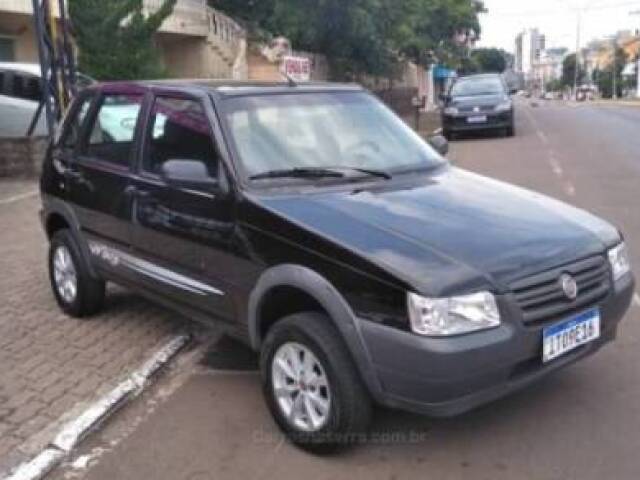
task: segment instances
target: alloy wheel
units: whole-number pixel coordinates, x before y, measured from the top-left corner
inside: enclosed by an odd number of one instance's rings
[[[271,368],[273,391],[277,403],[283,415],[293,427],[305,432],[316,432],[325,426],[330,416],[331,396],[329,382],[323,366],[314,353],[304,345],[293,342],[287,342],[280,346],[273,357]]]

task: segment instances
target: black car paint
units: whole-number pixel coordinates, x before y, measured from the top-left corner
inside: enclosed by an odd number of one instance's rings
[[[515,363],[539,357],[541,329],[523,328],[509,298],[510,281],[592,255],[600,255],[620,240],[617,230],[595,217],[542,196],[446,165],[431,171],[398,174],[388,181],[374,178],[358,183],[336,182],[321,188],[306,185],[252,187],[243,176],[228,147],[225,128],[218,116],[226,95],[354,90],[352,86],[265,87],[257,86],[224,93],[206,86],[159,84],[105,85],[88,89],[82,96],[133,89],[144,90],[145,98],[129,169],[118,169],[61,152],[56,142],[49,148],[42,175],[43,221],[48,230],[62,220],[70,226],[97,273],[200,321],[215,321],[257,349],[263,337],[263,307],[275,289],[285,287],[304,292],[326,310],[339,328],[373,397],[380,403],[435,414],[456,414],[510,390],[503,385]],[[220,190],[206,195],[169,191],[159,178],[144,177],[139,168],[142,151],[141,139],[153,95],[178,94],[199,100],[204,104],[221,157]],[[497,294],[505,321],[499,329],[456,338],[429,339],[410,334],[406,311],[406,291],[435,296],[458,294],[487,289]],[[95,239],[215,288],[224,294],[204,299],[119,269],[90,255],[86,242]],[[616,326],[631,301],[634,280],[630,277],[620,291],[606,299],[607,336],[588,351],[614,336]],[[166,208],[181,209],[181,221],[152,226],[139,205],[151,197]],[[536,376],[587,353],[585,348],[564,360],[534,371]],[[469,360],[488,367],[487,373],[473,377]],[[448,367],[454,372],[448,385],[441,372]],[[421,356],[428,352],[419,366],[406,363]]]

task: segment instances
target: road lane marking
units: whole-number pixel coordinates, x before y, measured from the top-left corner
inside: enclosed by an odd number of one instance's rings
[[[546,145],[550,144],[549,143],[549,140],[545,133],[541,130],[538,127],[536,132],[541,141]]]
[[[560,163],[555,156],[553,152],[551,152],[551,154],[549,158],[549,162],[554,172],[558,177],[562,177],[564,172]]]
[[[640,308],[640,294],[636,293],[634,293],[633,302],[636,307]]]
[[[34,190],[27,192],[9,197],[4,199],[0,199],[0,205],[3,205],[13,203],[18,201],[36,196],[38,194],[38,190]]]
[[[564,182],[564,188],[565,192],[568,196],[572,196],[572,197],[576,195],[576,190],[574,186],[571,182],[567,180],[567,181]]]

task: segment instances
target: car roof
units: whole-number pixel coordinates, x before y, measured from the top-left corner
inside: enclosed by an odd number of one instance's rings
[[[494,78],[502,78],[502,74],[498,73],[485,73],[483,74],[476,74],[459,77],[458,81],[459,80],[469,80],[473,79]]]
[[[360,91],[364,89],[360,85],[348,83],[314,82],[302,82],[294,84],[283,82],[240,81],[232,80],[200,79],[173,79],[171,80],[158,80],[123,82],[107,82],[94,85],[90,88],[108,92],[127,92],[145,90],[168,90],[190,92],[196,91],[201,92],[214,93],[221,97],[300,92],[304,93],[342,91]]]
[[[41,68],[39,64],[33,63],[4,62],[0,62],[0,70],[16,72],[29,74],[35,76],[41,76]]]

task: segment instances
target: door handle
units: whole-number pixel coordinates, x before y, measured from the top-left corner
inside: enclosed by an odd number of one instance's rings
[[[140,189],[134,185],[130,185],[125,188],[124,192],[127,196],[135,198],[147,198],[151,197],[151,193],[149,191]]]
[[[63,172],[64,175],[67,179],[79,181],[83,179],[83,176],[81,172],[72,168],[68,167],[66,167]]]

